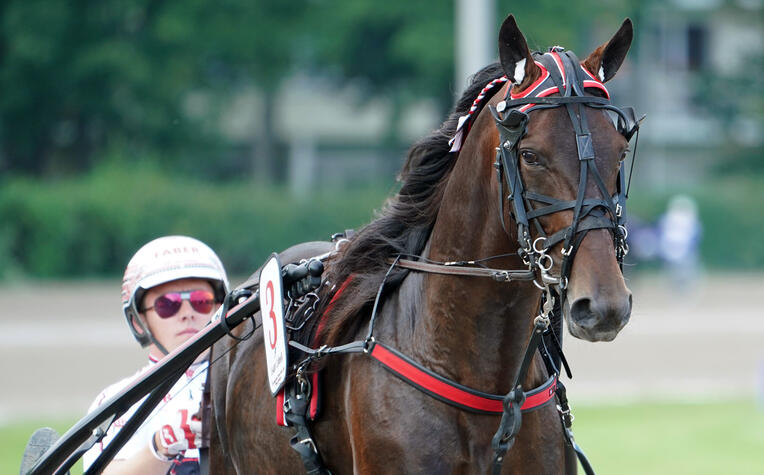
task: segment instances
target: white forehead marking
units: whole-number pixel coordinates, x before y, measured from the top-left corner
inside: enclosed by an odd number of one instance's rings
[[[602,66],[599,69],[599,73],[598,73],[600,80],[600,81],[604,82],[605,79],[604,74],[604,70]]]
[[[523,81],[525,73],[525,68],[526,60],[525,58],[517,62],[515,67],[514,74],[514,80],[515,84],[519,84]]]

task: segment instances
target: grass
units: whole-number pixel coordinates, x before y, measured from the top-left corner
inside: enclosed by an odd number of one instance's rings
[[[574,430],[577,442],[581,445],[597,473],[626,475],[631,474],[764,474],[764,409],[756,407],[753,400],[695,404],[661,403],[603,407],[582,407],[575,410]]]
[[[32,433],[37,429],[43,427],[50,427],[56,430],[59,434],[63,434],[78,421],[75,419],[63,419],[55,421],[36,421],[16,422],[8,424],[0,424],[0,474],[18,474],[20,469],[21,459],[27,443]],[[82,474],[82,466],[81,461],[78,461],[71,470],[72,474]]]
[[[626,475],[633,474],[740,474],[764,474],[764,411],[751,400],[706,403],[642,403],[620,406],[576,407],[574,428],[577,441],[583,448],[597,473]],[[77,421],[64,420],[55,422],[29,422],[0,426],[0,474],[18,474],[20,458],[29,437],[36,428],[48,425],[63,433]],[[77,464],[72,473],[81,473],[81,465]]]

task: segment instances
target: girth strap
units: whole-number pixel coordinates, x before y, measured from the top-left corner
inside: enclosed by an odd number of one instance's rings
[[[309,390],[305,391],[299,388],[300,384],[293,380],[286,389],[284,408],[284,414],[287,421],[295,430],[295,434],[290,440],[290,445],[300,456],[307,474],[312,475],[330,475],[331,473],[324,465],[308,426],[309,397]]]

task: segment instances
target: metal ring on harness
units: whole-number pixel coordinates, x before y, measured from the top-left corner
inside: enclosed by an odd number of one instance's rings
[[[553,266],[553,260],[551,256],[547,254],[543,253],[538,258],[536,262],[540,270],[544,273],[548,272]],[[548,264],[544,265],[545,262],[548,262]]]
[[[545,242],[547,238],[544,236],[540,236],[533,241],[532,248],[536,253],[543,254],[548,250],[545,246],[542,250],[537,248],[537,243],[541,242],[541,243]]]

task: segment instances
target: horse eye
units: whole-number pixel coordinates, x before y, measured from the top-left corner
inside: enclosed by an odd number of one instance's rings
[[[538,158],[536,154],[528,150],[524,150],[519,153],[524,161],[529,164],[538,164]]]
[[[627,155],[629,151],[629,149],[627,149],[623,151],[620,157],[620,161],[624,161],[627,157]]]

